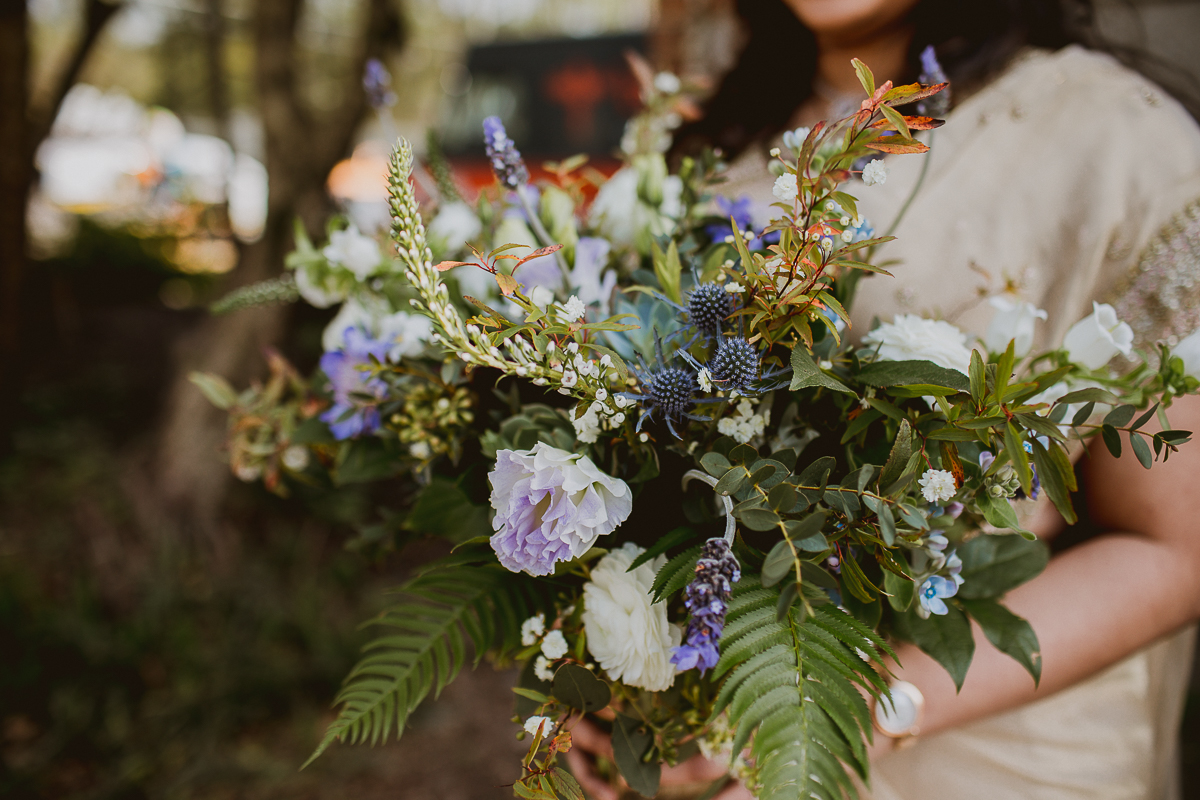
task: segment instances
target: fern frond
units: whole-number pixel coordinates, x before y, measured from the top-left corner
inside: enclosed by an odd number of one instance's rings
[[[403,599],[364,624],[387,627],[389,632],[365,645],[363,657],[350,673],[335,701],[342,708],[305,766],[322,754],[335,741],[376,744],[387,740],[393,730],[398,739],[410,714],[432,691],[435,697],[455,678],[466,661],[468,639],[475,654],[474,664],[490,649],[509,651],[519,646],[520,623],[540,611],[553,615],[553,598],[547,585],[508,572],[497,565],[467,565],[456,561],[423,572],[396,591]]]
[[[869,709],[856,686],[861,686],[877,697],[886,685],[860,653],[879,661],[881,652],[891,652],[873,631],[831,605],[815,607],[803,620],[794,610],[781,622],[775,613],[780,591],[766,588],[747,575],[731,597],[717,675],[728,673],[718,694],[713,714],[726,710],[736,731],[732,752],[738,752],[750,741],[760,798],[771,800],[802,797],[835,800],[858,797],[849,768],[866,780],[868,765],[864,742],[870,735]]]

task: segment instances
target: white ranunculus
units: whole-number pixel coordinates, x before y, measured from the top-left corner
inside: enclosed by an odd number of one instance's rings
[[[1032,348],[1036,320],[1047,320],[1047,312],[1037,308],[1031,303],[1008,296],[997,296],[991,298],[989,302],[996,311],[984,336],[984,343],[990,352],[1001,353],[1006,350],[1010,341],[1014,343],[1014,352],[1018,359],[1028,354]]]
[[[482,231],[482,224],[470,206],[461,200],[443,204],[427,229],[430,238],[441,244],[443,251],[450,254],[461,252],[466,244],[479,236]]]
[[[670,660],[671,650],[681,643],[681,628],[668,622],[665,603],[654,604],[650,592],[656,572],[665,562],[665,556],[660,556],[627,573],[627,568],[644,550],[629,542],[600,559],[583,591],[584,610],[582,615],[588,650],[610,677],[627,685],[662,692],[673,684],[676,669]]]
[[[1172,354],[1180,357],[1183,361],[1185,374],[1200,379],[1200,329],[1183,339],[1172,350]]]
[[[923,318],[917,315],[906,314],[897,316],[892,323],[884,323],[863,337],[863,345],[877,350],[879,359],[893,361],[926,360],[943,367],[957,370],[965,374],[969,372],[971,351],[967,346],[967,335],[949,322]]]
[[[327,260],[348,269],[360,280],[364,280],[377,270],[383,259],[378,243],[374,239],[359,232],[356,226],[351,225],[344,230],[331,232],[329,244],[321,251]]]

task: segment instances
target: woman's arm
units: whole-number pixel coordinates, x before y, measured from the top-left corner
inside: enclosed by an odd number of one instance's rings
[[[1007,595],[1005,605],[1031,623],[1040,641],[1043,667],[1039,688],[1020,665],[994,648],[975,625],[976,652],[960,694],[943,668],[912,645],[897,650],[903,667],[896,669],[897,676],[918,686],[927,699],[922,734],[931,734],[1013,708],[1067,688],[1200,617],[1200,396],[1177,399],[1168,412],[1173,428],[1198,432],[1197,439],[1183,446],[1167,461],[1145,471],[1130,452],[1115,460],[1097,440],[1082,468],[1090,516],[1105,534],[1054,557],[1043,574]]]

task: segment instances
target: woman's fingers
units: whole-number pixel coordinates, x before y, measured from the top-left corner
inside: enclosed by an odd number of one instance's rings
[[[739,781],[734,781],[720,791],[712,800],[754,800],[752,793]]]
[[[612,761],[613,755],[611,736],[605,733],[585,718],[581,718],[570,730],[572,737],[572,745],[590,753],[605,757]]]
[[[615,789],[597,775],[593,763],[583,752],[573,746],[565,755],[572,772],[581,786],[588,795],[595,800],[618,800],[618,795]]]
[[[699,782],[711,782],[727,774],[727,766],[721,762],[707,759],[700,753],[685,761],[674,766],[664,766],[662,770],[662,781],[663,785],[692,783]]]

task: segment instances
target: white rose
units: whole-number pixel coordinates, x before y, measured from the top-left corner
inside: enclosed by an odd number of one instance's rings
[[[665,603],[653,604],[650,592],[656,572],[666,561],[665,556],[660,556],[630,572],[625,571],[643,549],[630,542],[604,556],[592,572],[592,580],[583,587],[584,609],[582,618],[587,636],[588,650],[610,677],[627,685],[661,692],[673,684],[676,669],[670,661],[671,650],[681,643],[682,633],[679,627],[668,622]]]
[[[1133,332],[1129,325],[1119,320],[1112,306],[1093,302],[1093,313],[1070,328],[1064,338],[1063,348],[1067,350],[1069,359],[1092,370],[1102,368],[1117,354],[1128,355],[1132,348]]]
[[[1017,358],[1025,357],[1032,349],[1035,323],[1038,320],[1047,320],[1047,312],[1037,308],[1031,303],[1006,296],[991,297],[989,302],[996,310],[984,337],[985,346],[992,352],[1003,353],[1011,340],[1014,344],[1014,352]]]
[[[906,314],[897,316],[892,323],[882,324],[863,338],[863,345],[878,349],[878,357],[883,360],[901,361],[908,360],[926,360],[943,367],[968,373],[971,357],[966,334],[950,323],[923,318],[917,315]]]
[[[454,201],[443,205],[429,225],[427,231],[430,237],[440,243],[447,253],[456,253],[462,250],[467,243],[479,236],[482,231],[482,224],[470,206],[461,201]]]
[[[1180,357],[1183,361],[1185,374],[1200,379],[1200,329],[1180,341],[1172,350],[1172,354]]]
[[[362,235],[353,224],[344,230],[333,232],[330,236],[330,242],[322,251],[326,259],[350,270],[360,280],[366,279],[380,266],[382,255],[377,242],[373,238]]]

